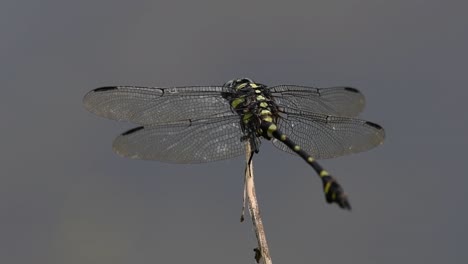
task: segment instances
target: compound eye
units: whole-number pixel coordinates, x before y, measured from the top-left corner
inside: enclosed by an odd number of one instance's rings
[[[243,79],[238,79],[237,82],[240,83],[252,83],[253,81],[251,79],[247,78],[241,78]]]
[[[227,87],[232,87],[230,88],[238,87],[242,84],[246,84],[253,83],[253,81],[251,79],[247,78],[240,78],[238,79],[234,79],[227,82],[224,86]]]
[[[237,81],[238,80],[232,79],[234,80],[231,80],[225,83],[224,86],[227,87],[232,87],[230,88],[234,87],[234,86]]]

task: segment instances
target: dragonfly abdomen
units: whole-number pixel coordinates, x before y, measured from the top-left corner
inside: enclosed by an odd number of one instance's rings
[[[304,160],[312,167],[322,180],[324,193],[328,203],[336,203],[342,208],[347,209],[351,209],[350,204],[344,191],[335,179],[311,156],[307,152],[294,142],[285,134],[281,132],[273,122],[262,120],[260,127],[261,132],[263,137],[267,139],[275,138],[284,144],[288,147]]]

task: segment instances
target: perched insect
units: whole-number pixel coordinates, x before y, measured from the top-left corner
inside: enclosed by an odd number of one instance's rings
[[[316,88],[292,85],[282,85],[271,87],[255,82],[247,78],[230,80],[222,86],[196,86],[165,88],[128,86],[101,87],[90,91],[84,98],[84,106],[94,114],[111,119],[128,121],[141,125],[123,133],[114,140],[113,147],[118,154],[132,158],[154,160],[177,163],[200,163],[226,159],[245,154],[247,142],[252,148],[251,157],[258,152],[262,139],[272,140],[273,145],[283,151],[300,156],[312,167],[322,180],[325,197],[328,203],[337,203],[341,208],[352,209],[342,188],[332,176],[317,163],[316,159],[324,159],[368,150],[382,143],[385,137],[384,128],[374,123],[354,118],[363,110],[365,103],[364,97],[357,89],[349,87]]]

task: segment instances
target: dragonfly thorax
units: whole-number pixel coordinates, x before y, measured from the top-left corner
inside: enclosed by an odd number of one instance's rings
[[[246,78],[241,79],[237,79],[229,81],[224,85],[231,90],[226,97],[229,102],[232,109],[235,112],[241,117],[241,126],[247,137],[256,137],[265,136],[265,133],[262,131],[261,126],[262,122],[276,123],[276,119],[277,112],[277,107],[267,86],[262,84],[256,83],[250,79]],[[269,139],[271,138],[267,137],[265,138]]]

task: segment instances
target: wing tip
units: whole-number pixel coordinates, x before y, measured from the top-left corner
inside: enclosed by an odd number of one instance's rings
[[[116,86],[104,86],[102,87],[96,88],[91,91],[94,92],[102,92],[106,91],[115,90],[119,88]]]
[[[359,94],[361,93],[358,89],[353,87],[347,87],[349,86],[345,87],[344,86],[344,90],[356,93],[360,93]]]
[[[373,127],[379,130],[383,130],[383,127],[375,123],[368,121],[366,121],[365,124],[369,126]]]
[[[126,136],[134,133],[140,130],[144,129],[144,126],[138,126],[140,127],[136,127],[126,131],[121,134],[121,136]]]
[[[106,87],[102,87],[96,88],[86,93],[82,100],[85,107],[88,111],[93,112],[93,106],[91,101],[94,99],[94,93],[104,92],[107,91],[116,90],[119,88],[116,86],[104,86]]]
[[[377,138],[378,142],[379,143],[375,145],[382,145],[386,136],[385,133],[386,135],[384,128],[381,126],[375,123],[368,121],[366,121],[365,124],[366,125],[371,127],[375,129],[375,137]]]
[[[121,135],[115,138],[112,144],[112,148],[114,152],[115,153],[119,156],[124,158],[137,159],[143,159],[140,154],[136,152],[131,148],[131,144],[129,144],[128,140],[129,139],[125,136],[131,134],[140,130],[144,128],[143,126],[139,126],[141,127],[136,127],[125,132],[121,133]]]

